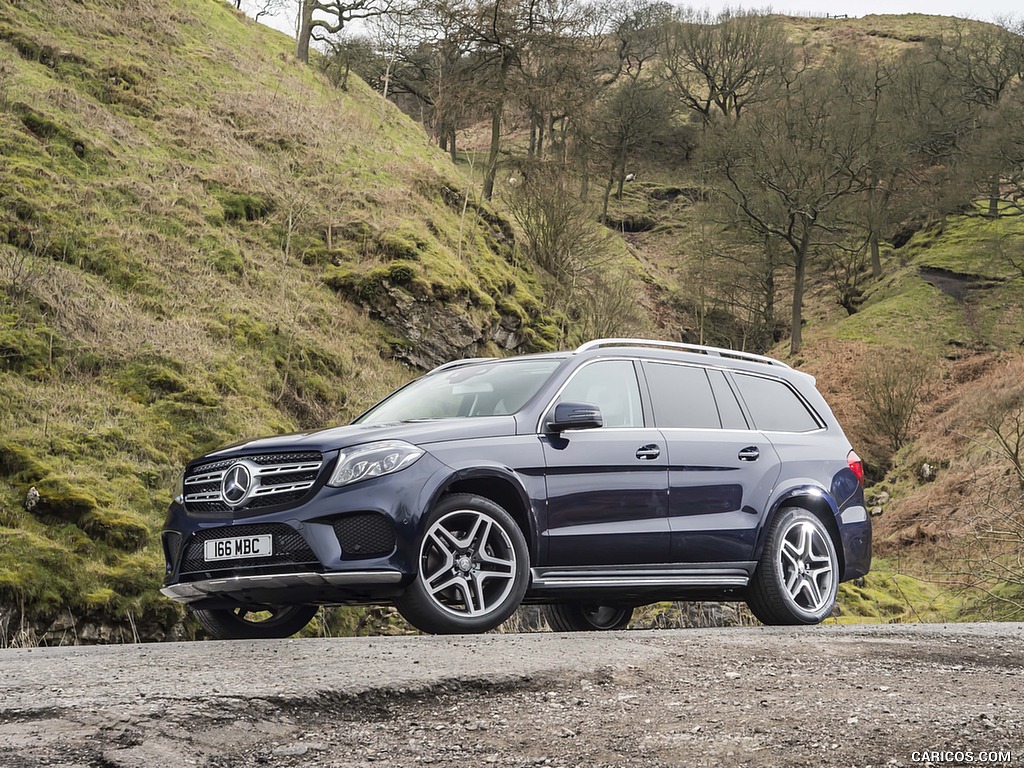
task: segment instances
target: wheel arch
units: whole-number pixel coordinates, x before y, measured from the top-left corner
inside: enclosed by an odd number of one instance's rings
[[[837,520],[839,512],[836,502],[824,488],[815,484],[806,484],[791,488],[782,493],[774,502],[760,530],[754,552],[754,560],[760,561],[768,534],[777,515],[783,508],[794,507],[802,508],[819,518],[828,530],[839,561],[840,582],[845,571],[845,553]]]
[[[522,484],[512,471],[499,467],[480,467],[472,469],[461,470],[440,484],[431,501],[431,507],[444,496],[459,493],[470,493],[486,498],[503,508],[519,526],[527,543],[527,548],[532,562],[537,562],[538,557],[537,544],[531,512],[532,507],[529,496]]]

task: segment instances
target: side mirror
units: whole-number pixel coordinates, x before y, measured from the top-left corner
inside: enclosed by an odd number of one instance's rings
[[[546,426],[549,432],[556,433],[571,430],[598,428],[603,426],[603,419],[599,408],[593,404],[577,402],[561,402],[555,406],[552,417],[548,421]]]

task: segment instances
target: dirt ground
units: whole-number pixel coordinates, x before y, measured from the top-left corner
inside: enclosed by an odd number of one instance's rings
[[[209,643],[0,651],[0,767],[46,766],[85,768],[188,766],[565,766],[801,766],[1024,765],[1024,624],[768,628],[600,633],[299,640],[253,643]]]

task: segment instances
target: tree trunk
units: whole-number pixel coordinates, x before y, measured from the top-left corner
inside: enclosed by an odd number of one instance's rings
[[[765,237],[766,268],[764,284],[765,294],[764,319],[766,330],[766,348],[775,342],[775,330],[776,320],[775,316],[776,290],[775,278],[776,260],[775,245],[770,237]]]
[[[880,277],[882,273],[879,248],[879,222],[881,205],[885,202],[887,195],[880,201],[878,191],[879,179],[876,173],[871,176],[871,186],[868,191],[868,221],[869,241],[871,256],[872,277],[876,279]]]
[[[795,251],[795,276],[793,294],[791,322],[791,354],[797,354],[802,342],[802,303],[810,238],[810,229],[808,228],[804,233]]]
[[[624,188],[624,182],[626,173],[627,153],[624,145],[621,150],[619,160],[617,164],[617,169],[618,181],[617,186],[616,199],[622,199]]]
[[[300,7],[300,12],[299,27],[296,42],[296,58],[303,63],[308,64],[310,43],[311,39],[314,7],[312,0],[302,0]]]
[[[448,137],[448,144],[451,162],[455,165],[457,162],[457,153],[456,130],[450,129]]]
[[[991,218],[999,218],[999,203],[1001,198],[1000,181],[997,174],[991,181],[988,209],[988,216]]]
[[[530,128],[528,150],[528,157],[532,158],[535,156],[537,147],[537,125],[538,121],[536,113],[531,112]]]
[[[504,100],[500,99],[493,107],[491,125],[491,136],[490,147],[483,188],[483,197],[486,201],[492,199],[497,167],[497,163],[500,146],[501,123]]]
[[[878,230],[873,228],[870,233],[869,240],[871,256],[871,260],[872,276],[877,279],[882,276],[882,268],[880,258],[880,236]]]
[[[539,160],[543,157],[543,148],[545,136],[544,123],[543,114],[538,121],[537,131],[538,135],[537,140],[536,155]]]

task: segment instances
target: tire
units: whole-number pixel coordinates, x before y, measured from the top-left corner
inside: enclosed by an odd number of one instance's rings
[[[415,580],[394,603],[406,620],[421,631],[437,634],[474,633],[489,631],[504,622],[520,604],[529,583],[529,556],[524,536],[518,525],[504,509],[486,498],[472,494],[453,494],[442,498],[427,518],[417,557],[417,574]]]
[[[819,623],[831,614],[835,604],[839,580],[839,562],[834,543],[828,530],[818,517],[802,508],[791,507],[780,510],[770,529],[761,558],[748,589],[748,605],[756,617],[765,625],[806,625]]]
[[[280,606],[258,609],[249,609],[242,607],[235,609],[196,609],[194,613],[200,624],[214,639],[274,639],[290,637],[305,627],[316,614],[318,610],[318,606]],[[269,612],[270,616],[260,616]]]
[[[545,605],[545,612],[548,623],[553,631],[564,632],[606,630],[624,630],[632,619],[634,609],[630,607],[577,603]]]

